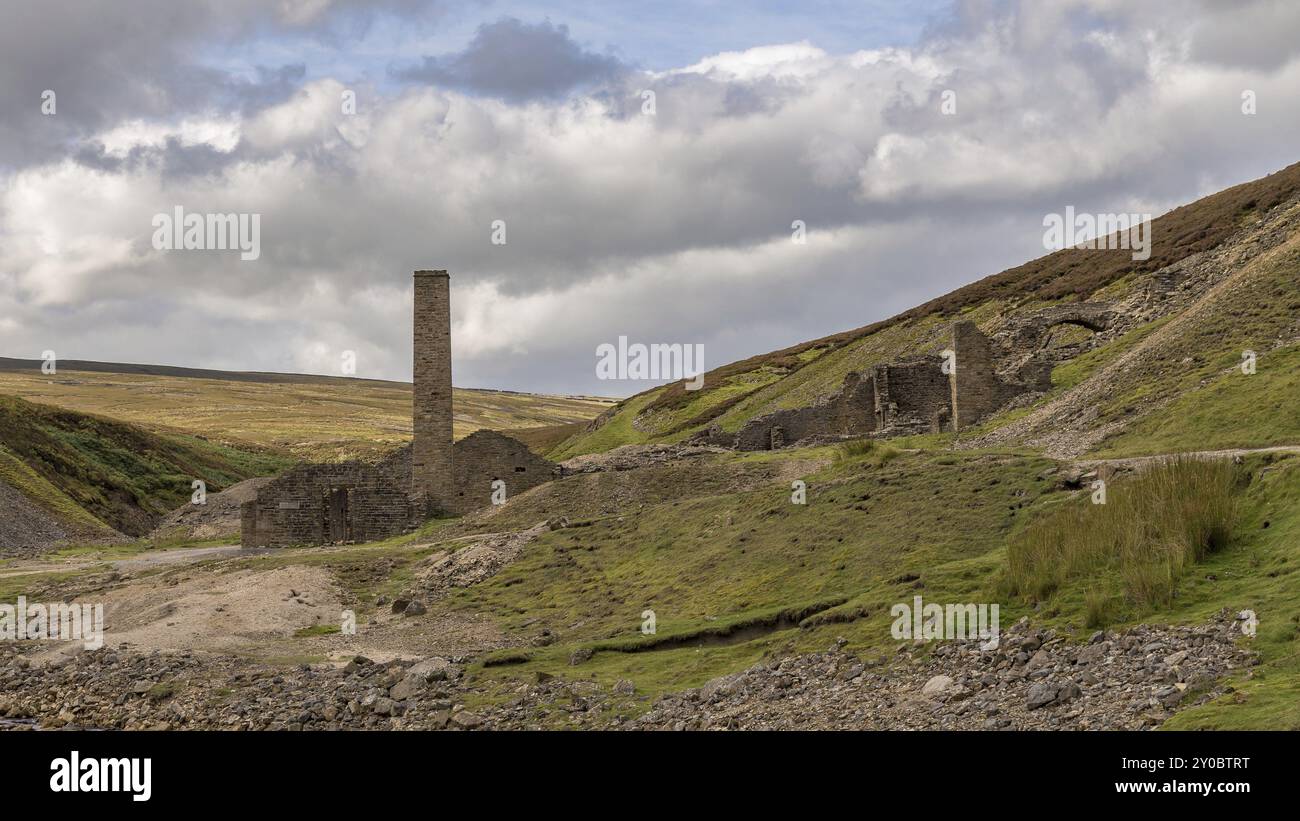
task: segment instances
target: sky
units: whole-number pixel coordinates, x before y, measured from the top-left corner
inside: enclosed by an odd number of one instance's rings
[[[624,397],[651,383],[599,379],[597,349],[624,336],[631,342],[701,345],[707,368],[869,323],[1044,253],[1044,215],[1064,212],[1154,214],[1300,161],[1300,8],[1288,0],[1202,1],[1034,0],[562,3],[429,0],[46,0],[0,2],[0,356],[76,359],[343,375],[410,380],[412,270],[451,271],[454,375],[457,386]],[[166,248],[156,229],[179,208],[183,214],[257,215],[257,258],[226,248]]]

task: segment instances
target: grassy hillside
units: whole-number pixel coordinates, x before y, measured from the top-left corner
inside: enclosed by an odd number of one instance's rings
[[[1230,512],[1223,528],[1203,532],[1206,550],[1190,552],[1157,597],[1133,586],[1134,566],[1098,554],[1093,562],[1056,576],[1050,584],[1018,588],[1015,545],[1076,537],[1093,515],[1114,518],[1118,535],[1127,499],[1150,492],[1153,480],[1120,477],[1109,486],[1113,507],[1090,505],[1086,493],[1062,489],[1054,462],[1007,452],[951,452],[877,447],[832,449],[724,456],[677,469],[694,473],[663,482],[635,483],[643,493],[616,513],[602,513],[600,500],[623,499],[626,488],[592,486],[593,477],[570,477],[553,486],[544,506],[549,512],[573,515],[576,526],[544,534],[499,575],[435,603],[434,610],[484,615],[519,637],[550,634],[553,643],[526,642],[488,657],[475,674],[491,679],[532,681],[537,673],[596,680],[608,686],[626,677],[649,695],[689,687],[773,656],[822,650],[840,636],[862,657],[889,660],[898,645],[890,633],[890,606],[921,594],[927,602],[999,602],[1003,629],[1024,615],[1084,642],[1097,627],[1120,628],[1140,622],[1198,624],[1223,609],[1254,609],[1261,619],[1258,638],[1241,638],[1261,653],[1262,665],[1233,679],[1240,694],[1180,714],[1177,727],[1300,727],[1300,593],[1290,578],[1300,562],[1300,457],[1273,454],[1211,466],[1208,478],[1177,473],[1166,482],[1167,494],[1134,504],[1169,506],[1160,498],[1202,499],[1197,482],[1217,483]],[[808,505],[793,505],[784,479],[729,492],[721,476],[756,471],[780,474],[782,466],[805,472]],[[499,513],[504,528],[534,521],[537,514],[522,497]],[[1169,510],[1147,524],[1172,535],[1187,517]],[[459,535],[454,522],[430,524],[423,540]],[[361,599],[398,588],[386,578],[372,591],[362,582]],[[656,635],[639,632],[645,609],[656,614]],[[578,648],[595,654],[575,668],[569,658]]]
[[[1233,248],[1229,264],[1248,265],[1258,239],[1252,235],[1263,216],[1300,197],[1299,163],[1265,178],[1224,190],[1156,218],[1152,224],[1152,253],[1149,260],[1135,262],[1128,251],[1065,249],[976,282],[884,321],[723,366],[706,374],[702,391],[688,393],[680,383],[659,387],[624,401],[602,429],[579,433],[556,447],[555,453],[567,456],[604,450],[625,442],[679,440],[713,422],[732,432],[752,418],[777,409],[806,405],[839,388],[845,374],[909,354],[942,350],[944,329],[957,317],[979,323],[1064,301],[1101,298],[1116,299],[1131,293],[1156,271],[1210,252]],[[1171,394],[1185,389],[1239,357],[1244,346],[1267,351],[1297,314],[1296,257],[1281,253],[1260,269],[1256,284],[1227,295],[1208,319],[1186,330],[1183,346],[1200,355],[1168,390]],[[1121,393],[1113,397],[1106,410],[1112,416],[1130,413],[1135,393]],[[1154,379],[1167,374],[1157,368],[1146,374]],[[1294,220],[1277,229],[1295,233]],[[1147,388],[1136,385],[1131,389],[1139,395]]]
[[[228,374],[208,371],[163,369],[164,373],[138,372],[139,366],[114,366],[129,372],[79,371],[63,365],[53,377],[30,367],[0,371],[0,392],[40,403],[129,422],[155,432],[205,437],[209,440],[270,448],[299,460],[324,461],[373,456],[409,442],[411,430],[411,385],[403,383],[325,377]],[[590,420],[611,404],[599,399],[540,396],[507,392],[456,389],[453,394],[455,436],[462,437],[480,428],[515,430]]]
[[[217,491],[249,477],[273,473],[284,468],[289,461],[274,452],[240,449],[193,436],[153,434],[134,425],[29,402],[11,396],[0,396],[0,477],[37,504],[61,516],[93,527],[87,515],[128,535],[141,535],[149,530],[156,519],[190,499],[193,479],[204,479],[210,491]]]
[[[781,454],[728,455],[696,467],[696,482],[677,477],[659,493],[641,496],[635,515],[598,515],[586,526],[550,532],[533,544],[519,560],[488,582],[455,592],[442,606],[495,616],[512,630],[550,630],[560,638],[555,646],[519,650],[530,659],[522,668],[501,667],[502,672],[564,671],[571,651],[580,646],[601,649],[580,673],[632,678],[649,690],[690,686],[749,663],[778,648],[811,648],[846,630],[857,632],[875,648],[891,641],[876,619],[917,588],[917,575],[946,580],[944,589],[970,596],[993,574],[1004,542],[1033,503],[1053,488],[1046,460],[1007,454],[950,454],[885,450],[834,461],[832,448]],[[808,475],[808,505],[791,504],[789,481],[771,481],[758,488],[729,492],[707,479],[713,473],[753,471],[793,463],[806,471],[817,461],[827,466]],[[654,609],[659,633],[650,641],[640,635],[641,613]],[[790,629],[804,616],[835,623],[824,630]],[[713,641],[708,636],[732,631],[741,642]],[[587,477],[571,477],[559,485],[592,481]],[[552,509],[567,513],[571,505],[558,503]],[[791,624],[780,615],[800,614]],[[566,497],[558,487],[552,501]]]
[[[114,532],[112,528],[85,510],[66,493],[35,470],[6,447],[0,445],[0,482],[18,491],[23,497],[51,516],[55,522],[66,526],[72,532],[91,538],[109,536]]]

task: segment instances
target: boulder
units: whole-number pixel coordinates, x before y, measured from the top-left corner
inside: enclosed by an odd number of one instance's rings
[[[1058,689],[1054,683],[1040,682],[1031,686],[1028,691],[1026,705],[1027,709],[1034,710],[1047,706],[1056,700]]]
[[[945,675],[936,675],[928,680],[921,690],[922,695],[938,695],[948,690],[953,684],[953,679]]]
[[[460,669],[445,658],[439,657],[431,657],[412,666],[407,673],[407,678],[414,678],[427,682],[450,680],[460,677]]]

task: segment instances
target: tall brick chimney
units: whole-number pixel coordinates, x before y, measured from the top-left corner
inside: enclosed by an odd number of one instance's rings
[[[414,272],[414,320],[413,343],[414,358],[413,437],[411,497],[422,512],[434,513],[449,511],[451,507],[453,426],[452,421],[452,379],[450,325],[449,274],[444,270]]]

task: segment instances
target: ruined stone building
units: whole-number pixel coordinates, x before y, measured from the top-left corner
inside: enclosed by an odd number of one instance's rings
[[[298,465],[260,488],[257,498],[241,506],[243,547],[361,542],[385,538],[410,530],[431,516],[464,514],[492,503],[494,489],[499,488],[508,498],[559,476],[560,467],[533,454],[522,442],[496,432],[480,430],[453,444],[449,277],[446,271],[418,271],[414,272],[413,350],[413,442],[375,464],[357,461]]]
[[[1064,324],[1080,326],[1095,333],[1114,329],[1115,312],[1100,303],[1080,303],[1050,308],[1008,323],[995,342],[970,321],[955,322],[950,329],[951,366],[945,368],[946,357],[938,355],[917,356],[848,374],[840,390],[810,406],[779,410],[751,420],[732,436],[715,427],[696,436],[694,440],[748,451],[777,449],[799,441],[866,436],[887,436],[958,431],[974,426],[1019,396],[1050,390],[1052,365],[1079,354],[1085,343],[1047,348],[1053,329]]]

